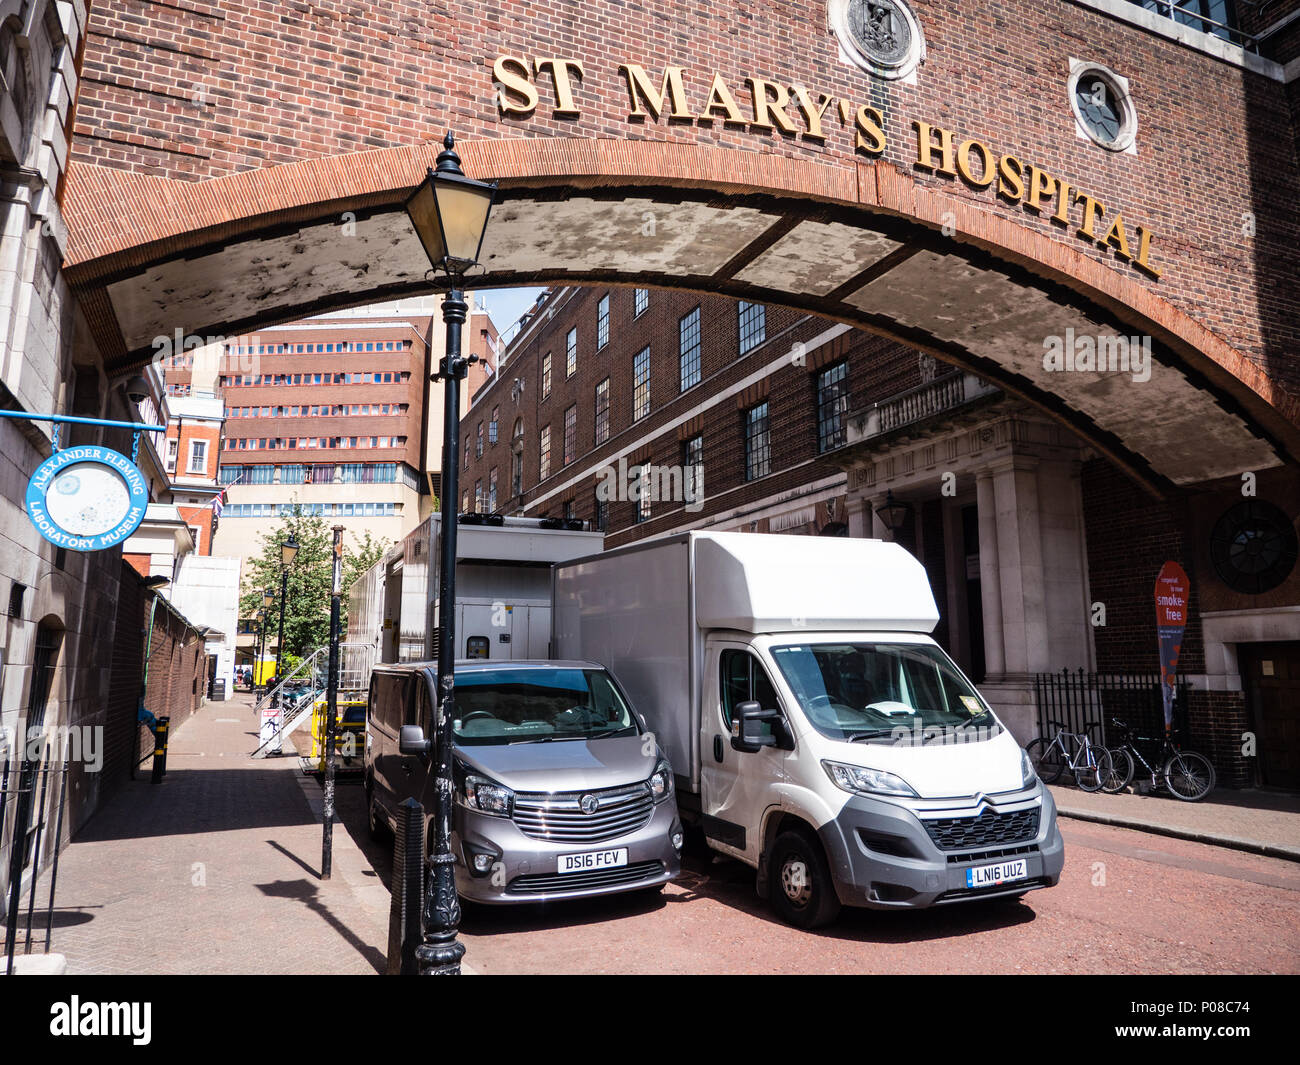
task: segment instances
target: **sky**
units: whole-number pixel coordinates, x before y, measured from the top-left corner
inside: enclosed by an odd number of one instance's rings
[[[538,296],[544,289],[540,287],[520,287],[477,291],[473,294],[485,304],[499,333],[505,334],[525,310],[532,306]]]

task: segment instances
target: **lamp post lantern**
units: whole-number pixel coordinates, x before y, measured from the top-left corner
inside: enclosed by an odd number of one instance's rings
[[[288,569],[295,559],[299,545],[291,532],[281,545],[282,561],[277,651],[276,658],[275,683],[279,684],[282,680],[282,663],[284,644],[284,627]],[[280,703],[280,695],[278,691],[273,700],[273,705],[278,707]]]
[[[880,518],[886,529],[891,535],[891,539],[896,540],[897,536],[913,509],[911,504],[904,501],[895,501],[891,490],[887,494],[886,502],[876,509],[876,513]]]
[[[459,403],[460,384],[476,356],[461,356],[462,328],[469,310],[462,291],[463,274],[477,263],[497,185],[469,179],[462,171],[450,131],[435,164],[405,207],[434,269],[443,271],[451,284],[441,305],[446,326],[446,352],[431,380],[442,381],[444,405],[441,475],[441,544],[439,573],[437,722],[431,752],[436,762],[433,850],[421,921],[423,942],[415,951],[422,975],[459,975],[464,946],[456,939],[460,917],[450,840],[453,793],[451,746],[454,705],[454,616],[458,481]]]

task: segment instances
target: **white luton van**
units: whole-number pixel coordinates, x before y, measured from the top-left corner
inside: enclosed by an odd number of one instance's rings
[[[758,890],[790,924],[810,928],[833,920],[842,905],[902,909],[1021,894],[1058,883],[1064,856],[1052,799],[1017,742],[971,683],[930,636],[939,616],[923,566],[900,545],[875,540],[693,531],[559,564],[553,568],[553,657],[595,661],[613,671],[672,762],[683,820],[695,820],[711,847],[756,867]]]

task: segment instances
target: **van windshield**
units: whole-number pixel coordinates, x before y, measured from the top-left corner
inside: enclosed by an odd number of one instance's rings
[[[606,671],[594,669],[502,669],[461,673],[455,679],[456,714],[452,724],[456,744],[463,746],[601,738],[638,732],[634,716]]]
[[[932,739],[973,740],[992,738],[1002,730],[985,702],[938,647],[914,644],[807,644],[773,648],[772,655],[810,723],[828,738],[882,744],[922,744]]]

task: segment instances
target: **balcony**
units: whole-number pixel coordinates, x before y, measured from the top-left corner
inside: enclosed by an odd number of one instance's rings
[[[956,372],[897,394],[847,416],[845,447],[881,437],[935,418],[951,414],[982,399],[1001,394],[1001,390],[973,374]]]

